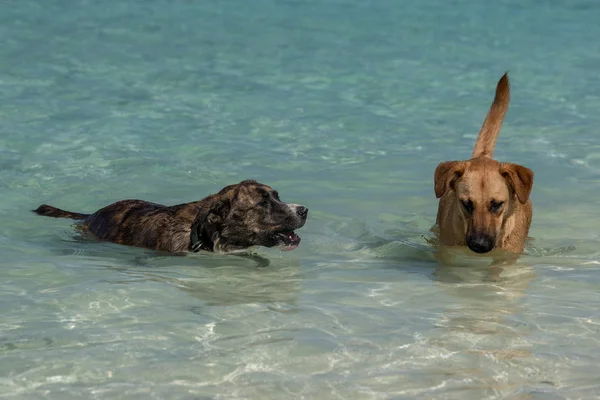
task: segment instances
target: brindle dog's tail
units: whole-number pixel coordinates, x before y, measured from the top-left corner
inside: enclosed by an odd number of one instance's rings
[[[508,73],[505,73],[500,79],[497,85],[494,100],[486,117],[475,144],[472,158],[476,158],[482,156],[492,158],[497,138],[503,121],[509,106],[510,98],[510,89]]]
[[[87,218],[91,214],[85,214],[66,211],[55,207],[44,204],[41,204],[37,209],[32,211],[40,215],[49,217],[60,218],[67,218],[79,220]]]

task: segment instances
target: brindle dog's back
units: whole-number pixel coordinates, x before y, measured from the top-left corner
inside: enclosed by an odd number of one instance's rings
[[[82,221],[77,228],[84,233],[92,235],[99,240],[110,241],[119,244],[141,247],[170,252],[182,252],[188,250],[190,243],[190,232],[192,224],[200,209],[199,202],[190,203],[174,206],[167,206],[140,200],[122,200],[107,206],[91,214],[82,214],[63,210],[44,204],[34,211],[40,215],[59,218],[69,218]]]
[[[188,250],[190,243],[190,230],[195,217],[198,213],[199,207],[194,203],[171,207],[140,200],[123,200],[103,208],[87,217],[84,222],[83,227],[99,239],[121,244],[155,249],[160,251],[181,252]]]

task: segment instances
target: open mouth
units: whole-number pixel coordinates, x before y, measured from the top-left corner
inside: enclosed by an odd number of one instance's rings
[[[275,234],[275,236],[278,240],[279,244],[278,244],[281,251],[290,251],[296,249],[299,245],[301,239],[295,232],[291,231],[286,231]]]

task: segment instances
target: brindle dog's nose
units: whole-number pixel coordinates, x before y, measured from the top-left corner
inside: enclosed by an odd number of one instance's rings
[[[303,206],[298,206],[296,210],[296,212],[299,216],[303,218],[307,216],[308,210],[309,209]]]
[[[483,234],[476,234],[474,235],[469,235],[467,238],[467,244],[470,249],[474,252],[479,253],[486,253],[492,250],[494,246],[494,240],[489,235]]]

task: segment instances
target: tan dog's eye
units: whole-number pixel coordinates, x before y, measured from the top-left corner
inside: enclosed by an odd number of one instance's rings
[[[502,201],[497,201],[493,200],[490,202],[490,206],[489,208],[490,212],[496,213],[500,211],[500,210],[504,204],[504,202]]]
[[[472,214],[474,209],[474,206],[472,201],[470,200],[461,200],[461,203],[464,209],[468,214]]]

